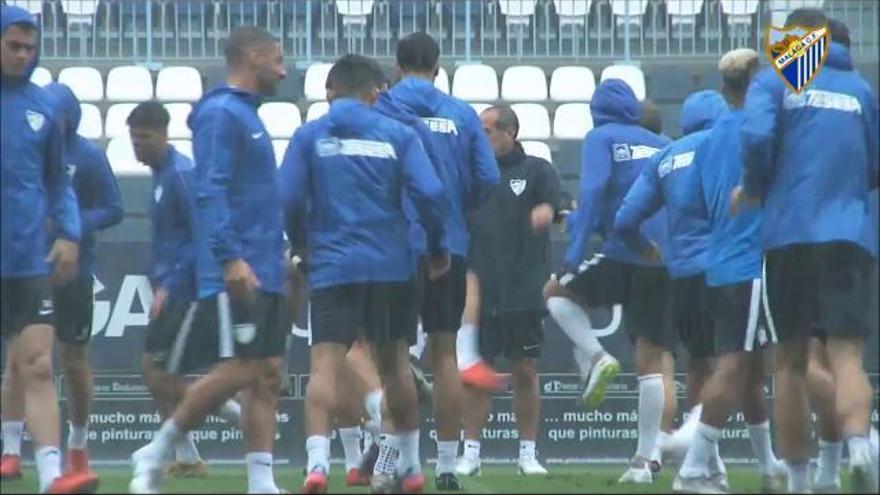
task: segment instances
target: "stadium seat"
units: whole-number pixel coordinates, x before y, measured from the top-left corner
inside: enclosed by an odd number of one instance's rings
[[[168,137],[171,139],[191,139],[192,135],[191,130],[186,123],[192,109],[192,105],[188,103],[167,103],[163,105],[170,115],[170,120],[168,128]]]
[[[203,86],[201,76],[199,72],[196,68],[188,66],[176,66],[174,67],[165,67],[161,69],[157,77],[156,86],[156,98],[160,101],[194,102],[201,98],[203,91]]]
[[[15,6],[19,7],[26,10],[33,15],[38,15],[42,14],[43,10],[43,0],[8,0],[4,3]]]
[[[727,22],[733,36],[737,36],[741,37],[749,34],[752,22],[752,16],[757,13],[759,2],[758,0],[720,0],[722,12],[727,14]]]
[[[501,90],[501,99],[509,101],[543,101],[547,99],[547,79],[542,69],[535,66],[511,66],[504,71],[502,79]]]
[[[595,76],[590,68],[581,66],[563,66],[555,69],[552,74],[550,85],[550,98],[555,101],[563,102],[568,101],[576,101],[589,102],[595,90]]]
[[[643,24],[643,17],[646,12],[648,0],[611,0],[611,7],[612,13],[615,19],[615,25],[619,28],[618,33],[622,35],[623,31],[621,27],[628,23],[632,24],[637,29],[631,30],[631,36],[638,37],[641,28]]]
[[[566,25],[573,25],[584,26],[592,4],[593,0],[552,0],[560,23],[560,29]]]
[[[273,148],[277,167],[280,167],[290,141],[287,139],[273,139],[272,144]]]
[[[318,101],[326,99],[326,80],[332,64],[326,63],[317,63],[308,67],[305,77],[304,88],[305,98],[310,101]]]
[[[770,26],[783,27],[787,16],[793,10],[801,8],[822,8],[824,0],[772,0],[768,1],[771,18]]]
[[[107,157],[114,174],[124,176],[141,176],[150,175],[150,168],[141,164],[135,156],[132,145],[128,137],[113,138],[109,142],[106,151]]]
[[[77,132],[82,137],[93,140],[100,139],[103,134],[103,125],[100,111],[97,106],[93,104],[84,103],[80,104],[81,116]]]
[[[646,91],[644,75],[642,71],[638,67],[631,65],[612,65],[605,68],[601,74],[600,81],[604,81],[608,79],[620,79],[626,82],[634,92],[636,97],[639,101],[643,101],[646,96]]]
[[[78,23],[90,25],[93,23],[94,17],[98,7],[98,0],[61,0],[63,12],[66,14],[68,26],[72,24]]]
[[[129,115],[136,105],[135,103],[121,103],[113,105],[108,108],[105,118],[105,129],[104,136],[109,139],[120,138],[129,139],[128,126],[126,122]]]
[[[498,99],[498,81],[497,74],[494,68],[490,66],[481,64],[467,64],[459,67],[455,72],[453,78],[452,93],[454,97],[469,101],[494,101]]]
[[[434,81],[434,86],[444,93],[448,95],[450,90],[449,83],[449,79],[448,75],[446,71],[443,67],[440,67],[437,75]]]
[[[372,13],[373,9],[374,0],[335,0],[337,12],[342,15],[343,26],[353,25],[366,26],[368,17]]]
[[[31,76],[30,81],[39,86],[43,87],[52,82],[53,80],[51,72],[47,69],[43,67],[36,67],[34,71]]]
[[[554,137],[558,139],[573,139],[578,140],[583,139],[587,132],[593,128],[593,123],[589,105],[582,103],[567,103],[557,107],[554,115],[553,128]]]
[[[321,117],[327,113],[329,109],[329,103],[325,101],[320,101],[311,104],[307,110],[306,119],[306,123],[317,119]]]
[[[666,0],[665,4],[667,13],[669,15],[671,27],[671,34],[675,37],[680,37],[684,35],[694,36],[697,17],[701,11],[703,4],[703,0]]]
[[[261,105],[258,110],[258,113],[271,138],[276,138],[289,139],[297,128],[301,125],[301,116],[298,107],[292,103],[286,102],[268,102]]]
[[[131,66],[120,66],[112,68],[109,72],[107,78],[106,99],[111,102],[140,102],[149,100],[153,98],[153,84],[151,76],[148,70],[145,67],[129,65]]]
[[[501,12],[505,17],[505,21],[508,26],[517,25],[529,26],[531,20],[535,15],[537,0],[498,0],[498,2]]]
[[[540,141],[520,141],[524,151],[528,155],[541,158],[553,164],[552,154],[547,143]]]
[[[551,128],[548,111],[543,105],[534,103],[520,103],[511,105],[511,109],[516,113],[518,118],[520,127],[518,135],[518,139],[529,140],[542,140],[549,139],[551,134]]]
[[[58,82],[65,84],[70,87],[74,93],[81,102],[99,102],[104,99],[104,83],[100,72],[93,67],[75,66],[77,67],[68,67],[61,70],[58,76]]]
[[[187,139],[180,139],[176,140],[169,140],[169,144],[171,144],[177,151],[191,159],[193,158],[193,154],[192,141]]]
[[[470,105],[474,110],[477,114],[478,116],[484,111],[488,108],[492,106],[491,104],[483,103],[470,103]]]

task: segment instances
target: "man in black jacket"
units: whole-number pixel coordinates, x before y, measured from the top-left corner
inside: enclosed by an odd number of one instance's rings
[[[539,475],[548,473],[536,458],[535,449],[540,407],[537,373],[537,363],[543,338],[542,321],[546,312],[542,292],[543,285],[551,270],[551,256],[549,227],[559,211],[560,180],[553,166],[543,159],[526,155],[516,139],[519,125],[516,115],[508,106],[495,106],[484,111],[480,117],[494,150],[501,174],[500,186],[474,216],[469,264],[473,273],[468,289],[479,291],[479,357],[491,364],[495,357],[503,354],[512,364],[514,403],[520,438],[519,468],[520,474]],[[464,413],[466,436],[464,454],[457,468],[458,474],[471,475],[479,471],[479,435],[484,426],[491,407],[490,393],[469,387],[466,392],[469,406]]]

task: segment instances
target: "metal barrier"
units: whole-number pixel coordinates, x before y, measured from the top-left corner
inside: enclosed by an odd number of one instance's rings
[[[880,2],[873,0],[326,0],[6,0],[29,8],[40,19],[42,56],[51,59],[119,59],[150,63],[157,60],[221,58],[223,41],[234,26],[246,24],[261,26],[277,36],[286,57],[305,62],[331,59],[352,51],[380,58],[394,58],[397,40],[413,31],[426,31],[438,40],[443,56],[466,61],[498,58],[537,59],[546,57],[636,59],[652,57],[714,56],[736,47],[760,48],[766,27],[782,24],[788,11],[799,6],[822,6],[830,16],[846,22],[852,33],[855,56],[878,56],[878,13]]]

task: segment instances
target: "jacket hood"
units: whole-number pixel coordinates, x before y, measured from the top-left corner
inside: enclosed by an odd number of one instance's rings
[[[638,102],[631,88],[621,79],[608,79],[600,84],[594,94],[590,105],[590,109],[594,123],[597,126],[609,123],[632,124],[638,124],[639,108]]]
[[[692,94],[687,97],[682,106],[681,121],[682,135],[687,135],[702,130],[711,128],[721,115],[728,111],[728,106],[724,98],[718,91],[712,90],[704,90]]]
[[[371,128],[375,123],[376,114],[370,111],[370,107],[365,103],[359,100],[348,98],[340,98],[331,102],[327,116],[333,129],[344,133],[349,130],[354,131]]]
[[[12,25],[16,24],[27,25],[38,31],[39,27],[29,12],[19,7],[7,5],[3,4],[0,8],[0,36]],[[39,47],[34,58],[34,59],[23,75],[24,76],[13,78],[0,73],[1,82],[5,85],[23,84],[29,81],[32,74],[39,63]]]
[[[841,70],[853,70],[853,64],[849,49],[844,45],[832,41],[827,56],[826,63],[831,67]]]
[[[81,108],[78,100],[70,88],[64,84],[54,82],[49,84],[44,88],[48,94],[50,103],[64,122],[64,129],[65,137],[69,140],[73,139],[77,136],[77,132],[81,117]]]
[[[379,112],[393,119],[408,125],[413,125],[420,119],[416,114],[412,112],[408,106],[397,100],[387,91],[383,91],[379,95],[377,100],[373,106]]]
[[[409,76],[402,79],[392,88],[392,90],[397,100],[406,106],[417,115],[421,117],[426,117],[435,115],[443,102],[444,94],[434,87],[433,83],[416,77]]]
[[[227,95],[232,95],[247,101],[255,107],[259,106],[262,100],[259,95],[226,84],[222,84],[205,94],[194,106],[187,120],[187,125],[191,130],[195,130],[194,126],[199,113],[211,100]]]

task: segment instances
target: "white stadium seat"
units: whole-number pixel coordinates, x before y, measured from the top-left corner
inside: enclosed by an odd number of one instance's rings
[[[326,80],[332,64],[326,63],[317,63],[308,67],[305,77],[304,84],[304,94],[306,99],[310,101],[318,101],[326,99]]]
[[[99,102],[104,99],[104,83],[101,74],[97,69],[90,67],[76,66],[78,67],[68,67],[61,70],[58,76],[58,82],[65,84],[70,87],[73,92],[81,102]]]
[[[825,0],[769,0],[769,6],[771,17],[771,26],[783,27],[788,14],[792,11],[799,8],[822,8]]]
[[[448,95],[450,90],[449,83],[449,79],[448,75],[446,71],[443,67],[440,67],[437,75],[434,81],[434,86],[442,92]]]
[[[511,66],[504,71],[502,79],[501,90],[501,99],[509,101],[543,101],[547,99],[547,79],[542,69],[535,66]]]
[[[600,79],[602,81],[609,79],[620,79],[627,83],[634,92],[636,97],[639,101],[643,101],[646,97],[646,91],[644,75],[642,71],[638,67],[631,65],[612,65],[605,68],[602,73]]]
[[[666,0],[666,5],[667,13],[670,17],[671,24],[673,32],[678,32],[681,26],[688,26],[689,32],[695,26],[697,18],[702,9],[703,0]]]
[[[97,10],[98,4],[98,0],[61,0],[62,9],[66,15],[68,25],[76,23],[92,24],[94,16]]]
[[[478,116],[484,111],[488,108],[492,106],[491,104],[483,103],[470,103],[470,105],[474,110],[477,114]]]
[[[516,113],[519,121],[519,128],[518,139],[529,140],[540,140],[549,139],[551,134],[551,128],[548,111],[543,105],[534,103],[521,103],[511,105],[511,109]]]
[[[646,12],[648,0],[611,0],[611,9],[614,16],[617,26],[621,26],[628,22],[641,27],[643,17]]]
[[[81,116],[77,131],[79,135],[85,138],[94,140],[102,137],[103,133],[103,125],[100,111],[96,105],[85,103],[80,105]]]
[[[136,103],[120,103],[112,105],[108,109],[105,118],[105,130],[104,134],[108,139],[121,138],[129,139],[129,133],[126,121],[132,110],[136,107]]]
[[[301,125],[301,116],[298,107],[292,103],[286,102],[268,102],[261,105],[257,111],[270,137],[275,138],[289,139],[297,128]]]
[[[312,104],[308,107],[306,118],[306,123],[317,119],[323,116],[328,112],[329,108],[329,103],[325,101],[320,101]]]
[[[589,12],[593,0],[552,0],[560,22],[560,27],[567,25],[585,25],[587,16]]]
[[[490,66],[481,64],[469,64],[460,66],[455,72],[453,78],[452,93],[454,97],[469,101],[494,101],[498,99],[498,81],[497,74],[494,68]]]
[[[565,103],[556,108],[553,124],[553,129],[554,137],[558,139],[568,139],[579,140],[583,139],[587,132],[593,128],[593,123],[589,105],[584,103]]]
[[[132,66],[120,66],[112,68],[108,74],[107,78],[106,99],[111,102],[140,102],[149,100],[153,98],[153,84],[151,76],[148,70],[143,67],[130,65]]]
[[[50,71],[43,67],[36,67],[34,71],[31,76],[30,81],[37,85],[42,87],[47,85],[53,81],[52,75]]]
[[[366,25],[368,16],[372,13],[374,0],[336,0],[335,3],[337,10],[343,17],[343,25],[349,25],[353,24],[360,25]]]
[[[759,0],[721,0],[721,9],[727,16],[728,27],[742,30],[751,28],[752,17],[758,10]]]
[[[191,140],[182,139],[184,140],[169,140],[169,144],[170,144],[180,153],[192,159],[193,157],[193,151],[192,144]]]
[[[574,101],[589,102],[591,99],[595,90],[595,77],[591,69],[587,67],[577,66],[563,66],[555,69],[552,74],[550,85],[550,98],[555,101],[563,102],[568,101]]]
[[[553,162],[552,158],[552,154],[547,143],[540,141],[520,141],[524,151],[528,155],[542,158],[551,163]]]
[[[170,120],[168,128],[168,137],[171,139],[192,139],[191,129],[187,126],[187,121],[192,109],[192,105],[188,103],[167,103],[163,105],[170,115]]]
[[[107,147],[106,152],[111,168],[116,175],[126,175],[145,176],[150,174],[150,168],[140,163],[135,156],[131,143],[128,137],[118,137],[110,140]]]
[[[272,144],[273,148],[277,167],[280,167],[290,141],[287,139],[273,139]]]
[[[203,93],[203,88],[201,76],[199,72],[196,68],[188,66],[177,66],[162,68],[157,76],[156,87],[156,98],[160,101],[169,101],[194,102],[200,99]]]
[[[532,17],[535,15],[537,0],[497,0],[502,14],[505,16],[507,25],[521,25],[528,26]]]

